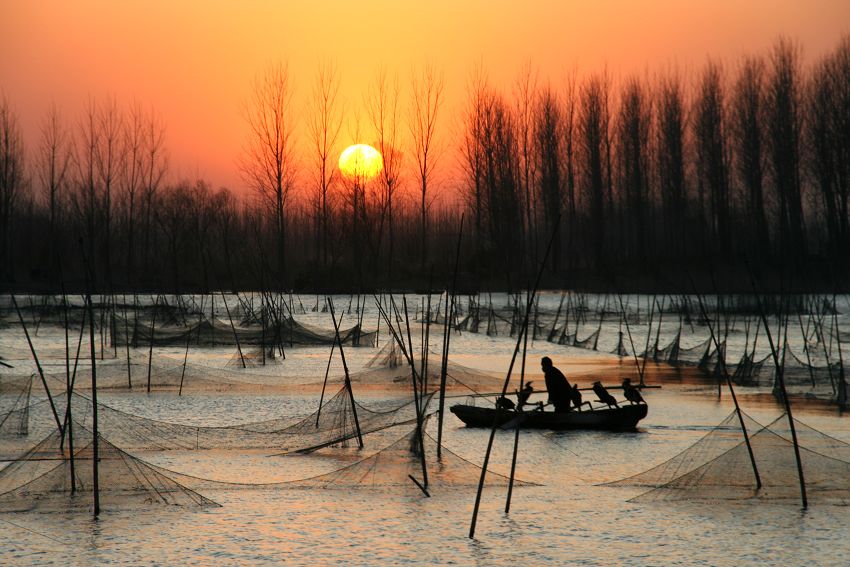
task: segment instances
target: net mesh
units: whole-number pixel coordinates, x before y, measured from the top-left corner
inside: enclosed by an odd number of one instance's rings
[[[281,358],[277,356],[278,350],[273,347],[270,348],[266,347],[258,346],[248,351],[237,350],[230,358],[225,365],[228,368],[234,369],[245,368],[257,368],[269,365],[277,365],[282,364]]]
[[[30,400],[32,387],[32,376],[24,379],[14,379],[6,378],[0,379],[0,437],[17,436],[24,436],[28,434]]]
[[[216,318],[211,319],[204,317],[190,324],[184,324],[178,321],[160,321],[152,319],[148,322],[139,318],[128,321],[116,316],[116,322],[112,336],[113,345],[124,346],[129,342],[130,346],[137,347],[141,345],[172,346],[190,345],[207,347],[216,346],[235,346],[237,342],[241,345],[269,345],[278,344],[292,346],[317,346],[334,344],[335,332],[298,322],[293,318],[284,317],[278,325],[269,324],[265,325],[251,323],[234,325]],[[353,346],[373,346],[378,333],[363,331],[359,325],[346,329],[339,329],[341,343]]]
[[[219,481],[188,475],[161,468],[164,473],[197,490],[278,489],[338,489],[361,488],[403,487],[419,494],[419,490],[410,479],[411,475],[422,483],[422,465],[417,429],[413,426],[391,444],[368,457],[331,472],[304,479],[272,483],[244,483]],[[479,480],[481,468],[443,446],[440,460],[436,456],[436,441],[425,432],[423,438],[429,487],[445,488],[477,485]],[[506,485],[509,480],[506,476],[489,471],[485,481],[492,486]],[[531,486],[535,483],[515,479],[514,486]]]
[[[52,433],[31,451],[0,471],[0,511],[85,511],[93,509],[93,458],[94,438],[88,430],[77,424],[74,433],[76,444],[72,462],[67,444],[60,447],[60,434]],[[215,502],[180,484],[165,474],[100,437],[98,443],[98,480],[100,505],[102,510],[122,510],[165,505],[175,505],[191,507],[218,506]]]
[[[395,368],[401,366],[404,362],[403,356],[395,341],[389,341],[376,353],[370,358],[365,365],[367,368],[382,367],[386,367]]]
[[[800,502],[800,484],[788,416],[782,415],[768,426],[760,427],[753,419],[747,417],[750,442],[762,484],[758,489],[748,449],[740,431],[733,432],[737,417],[733,413],[721,425],[693,446],[674,458],[646,472],[609,485],[651,486],[653,489],[632,499],[633,502],[648,503],[663,501],[721,501],[764,500],[794,502]],[[850,505],[850,445],[795,420],[795,424],[804,476],[807,496],[810,502],[838,505]]]
[[[379,431],[400,424],[415,421],[416,415],[414,404],[404,401],[391,402],[393,407],[382,409],[367,408],[357,403],[353,406],[351,393],[344,387],[323,403],[321,409],[306,416],[284,417],[230,426],[212,427],[168,422],[131,414],[98,402],[98,431],[102,437],[128,451],[197,450],[224,449],[232,450],[255,449],[266,449],[278,452],[306,451],[330,445],[343,444],[357,437],[357,422],[362,434]],[[91,427],[93,416],[91,399],[75,392],[72,399],[72,418],[86,427]],[[49,405],[44,401],[29,406],[37,415],[43,432],[55,426]],[[9,459],[21,450],[21,439],[0,443],[0,456]],[[54,399],[60,416],[65,415],[65,397]]]
[[[634,486],[657,487],[669,482],[682,475],[690,472],[707,462],[720,456],[744,441],[739,419],[734,410],[718,425],[693,445],[666,461],[643,472],[627,478],[608,483],[607,486]],[[750,434],[763,427],[754,420],[744,415],[746,428]]]

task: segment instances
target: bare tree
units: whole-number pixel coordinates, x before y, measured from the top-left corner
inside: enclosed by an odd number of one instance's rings
[[[165,147],[165,126],[160,117],[152,111],[142,119],[143,126],[141,162],[139,167],[141,176],[142,188],[142,197],[144,208],[143,221],[144,245],[144,259],[143,264],[147,270],[149,263],[149,252],[154,238],[153,223],[153,207],[158,191],[166,176],[168,165],[168,159]]]
[[[483,202],[484,198],[483,179],[483,149],[482,145],[483,125],[489,91],[485,74],[481,68],[477,68],[470,77],[468,89],[469,97],[463,118],[463,129],[460,156],[460,165],[466,179],[466,185],[468,204],[473,214],[474,242],[478,253],[483,241]]]
[[[847,246],[850,241],[850,228],[848,224],[848,197],[850,177],[850,83],[850,35],[842,39],[837,49],[816,63],[810,78],[806,98],[805,152],[803,157],[823,205],[827,231],[827,249],[834,258],[845,257]]]
[[[346,219],[348,238],[352,263],[356,273],[357,286],[362,285],[364,276],[363,269],[363,263],[370,245],[370,234],[371,230],[370,213],[372,206],[369,197],[370,179],[363,163],[359,161],[360,156],[355,156],[355,166],[343,176],[343,181],[345,190],[343,196],[347,210]],[[354,140],[362,140],[361,115],[356,111],[351,114],[349,125],[350,138]]]
[[[58,243],[56,231],[58,218],[61,213],[62,200],[67,198],[66,191],[72,156],[71,137],[62,120],[59,110],[55,104],[52,104],[40,128],[41,138],[36,157],[36,166],[37,174],[45,195],[49,213],[49,225],[50,247],[53,251]]]
[[[78,123],[76,142],[75,147],[76,153],[74,162],[77,166],[76,177],[76,190],[72,196],[72,201],[78,215],[82,219],[84,224],[85,244],[87,249],[89,262],[95,263],[95,243],[99,226],[98,213],[100,209],[99,200],[99,178],[97,173],[98,161],[98,150],[100,143],[100,127],[97,104],[93,98],[89,98]]]
[[[656,115],[656,139],[655,150],[657,175],[659,182],[664,221],[667,232],[667,240],[670,251],[675,254],[684,252],[686,208],[685,142],[686,110],[681,81],[678,74],[671,74],[660,78],[658,89],[658,109]]]
[[[736,173],[740,183],[744,190],[745,212],[753,227],[752,249],[758,254],[769,254],[770,245],[764,191],[763,109],[764,89],[764,61],[758,57],[746,57],[741,66],[734,84],[731,102],[730,124],[731,138]]]
[[[564,96],[563,141],[563,145],[565,164],[565,194],[567,215],[566,222],[567,229],[568,265],[574,265],[577,259],[573,253],[573,246],[576,235],[576,225],[578,221],[577,163],[576,116],[578,105],[578,97],[577,93],[578,87],[577,74],[574,70],[567,75]]]
[[[724,96],[720,65],[714,62],[708,62],[701,76],[694,101],[694,138],[696,158],[697,182],[700,197],[701,211],[708,211],[707,242],[717,243],[716,248],[722,253],[727,253],[730,249],[729,218],[730,214],[727,145],[725,118]]]
[[[534,117],[538,86],[538,75],[530,60],[524,64],[514,85],[516,107],[515,111],[520,162],[520,190],[523,195],[523,222],[526,246],[536,251],[534,229],[534,191],[532,185],[535,172],[535,162],[532,148],[534,141]]]
[[[310,103],[308,128],[311,139],[315,171],[315,189],[314,204],[316,212],[316,255],[321,258],[321,263],[327,267],[329,250],[329,225],[331,213],[330,195],[335,174],[333,155],[342,125],[342,106],[339,99],[340,78],[336,67],[329,63],[322,63],[318,68]]]
[[[609,110],[608,106],[609,82],[607,75],[593,75],[583,83],[580,92],[580,107],[578,119],[578,130],[583,166],[582,176],[584,189],[589,201],[589,217],[591,225],[591,245],[595,252],[596,267],[601,268],[605,262],[605,219],[606,203],[611,201],[609,147]]]
[[[646,89],[637,78],[632,78],[626,81],[621,98],[617,124],[617,144],[621,194],[621,201],[624,208],[623,215],[623,230],[620,237],[625,239],[620,248],[634,247],[631,256],[639,260],[644,259],[648,246],[648,232],[650,227],[648,222],[649,192],[649,159],[648,148],[651,119],[651,107]]]
[[[380,180],[382,185],[379,225],[379,250],[382,239],[385,221],[388,229],[388,256],[387,260],[388,274],[392,273],[394,250],[394,198],[399,187],[402,161],[398,138],[400,85],[397,77],[389,81],[385,71],[381,70],[377,75],[373,86],[367,98],[367,109],[369,117],[376,134],[378,148],[383,160],[383,167]]]
[[[444,85],[443,75],[428,64],[419,72],[414,71],[411,78],[411,106],[409,114],[409,125],[413,149],[413,154],[416,165],[419,190],[420,230],[420,268],[424,274],[427,257],[427,212],[430,205],[428,189],[433,180],[433,175],[437,160],[437,150],[435,142],[435,134],[438,114],[443,101],[442,97]]]
[[[544,224],[542,228],[543,234],[551,234],[563,209],[564,195],[564,163],[565,158],[564,143],[564,118],[561,102],[551,87],[547,86],[540,90],[535,106],[533,117],[533,154],[535,175],[529,182],[536,180],[539,190],[542,217]],[[551,257],[552,267],[556,272],[559,268],[562,254],[561,245],[562,239],[559,237],[554,240]],[[526,206],[531,205],[526,194]],[[520,127],[520,138],[522,141],[522,127]],[[528,185],[524,189],[527,194]]]
[[[780,254],[799,260],[806,252],[800,171],[800,148],[802,119],[800,105],[801,96],[800,89],[800,47],[782,36],[775,44],[770,59],[765,101],[769,156],[773,184],[776,190],[780,208]]]
[[[136,103],[131,107],[124,131],[124,145],[126,152],[126,167],[120,183],[122,196],[124,201],[124,222],[127,233],[126,266],[126,275],[128,282],[135,268],[135,239],[136,215],[138,207],[139,193],[143,184],[143,175],[142,171],[144,154],[145,122],[145,117],[140,105]]]
[[[96,166],[102,193],[102,210],[104,217],[105,238],[103,239],[104,261],[110,293],[113,291],[112,241],[113,237],[113,193],[125,167],[124,138],[124,126],[123,115],[115,99],[111,97],[100,105],[97,119],[100,133],[96,150]]]
[[[483,126],[484,179],[486,214],[489,223],[490,241],[493,253],[491,259],[512,270],[521,259],[522,246],[520,229],[522,221],[522,197],[519,184],[519,152],[515,121],[508,103],[500,96],[494,96],[488,101]]]
[[[1,279],[11,279],[14,273],[11,252],[11,229],[16,210],[16,204],[22,190],[24,181],[24,143],[18,122],[18,118],[7,98],[3,96],[0,100],[0,276],[6,276]]]
[[[286,271],[286,245],[285,238],[288,197],[294,180],[295,168],[292,138],[294,119],[291,114],[292,91],[288,68],[284,63],[275,63],[255,79],[250,100],[245,110],[245,119],[249,128],[249,136],[240,166],[244,179],[255,191],[273,218],[277,240],[278,267],[282,278]]]

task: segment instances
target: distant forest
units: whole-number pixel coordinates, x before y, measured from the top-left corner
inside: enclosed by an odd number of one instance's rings
[[[532,282],[551,239],[543,285],[603,290],[610,288],[668,291],[687,286],[692,276],[700,285],[747,290],[750,269],[770,285],[835,291],[847,288],[850,245],[850,35],[828,54],[805,65],[799,44],[780,37],[768,51],[731,62],[710,61],[690,75],[675,69],[615,80],[605,71],[571,76],[557,86],[538,79],[529,66],[507,94],[495,89],[481,70],[470,77],[463,114],[453,125],[442,108],[443,76],[431,67],[411,75],[409,100],[402,101],[398,81],[380,74],[367,96],[368,122],[386,167],[375,180],[343,178],[337,171],[338,139],[344,116],[338,100],[339,74],[330,64],[318,67],[309,108],[296,114],[307,123],[308,140],[294,140],[291,78],[285,65],[273,66],[256,81],[246,118],[252,136],[239,163],[253,198],[237,198],[232,191],[200,180],[173,181],[168,172],[166,127],[153,111],[123,107],[113,100],[91,100],[81,115],[66,119],[57,109],[47,109],[38,139],[24,140],[12,100],[0,99],[0,284],[4,290],[37,291],[81,290],[90,274],[95,290],[203,291],[213,289],[291,289],[310,291],[443,288],[450,282],[463,218],[458,281],[466,289],[519,289]],[[435,202],[435,131],[451,141],[440,159],[457,161],[457,179],[441,188],[460,198]],[[296,159],[295,146],[311,148]]]

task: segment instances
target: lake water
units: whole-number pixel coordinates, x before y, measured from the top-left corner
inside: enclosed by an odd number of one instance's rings
[[[515,487],[510,514],[505,514],[505,486],[488,487],[484,490],[475,539],[467,538],[475,495],[475,486],[433,487],[429,499],[413,485],[367,488],[209,490],[202,494],[221,506],[197,509],[168,506],[104,511],[96,521],[88,513],[0,513],[0,565],[176,564],[361,564],[558,565],[569,564],[700,565],[844,565],[850,549],[847,507],[813,504],[804,511],[798,503],[747,502],[638,504],[627,501],[647,489],[599,486],[653,467],[694,444],[734,409],[726,389],[718,399],[716,385],[695,383],[663,368],[647,376],[662,388],[643,390],[650,412],[634,433],[521,431],[516,477],[540,485]],[[292,383],[280,392],[236,393],[102,392],[99,402],[134,414],[165,421],[201,425],[232,425],[283,416],[307,415],[316,409],[328,352],[326,347],[288,349],[286,361],[257,370],[228,370],[236,381]],[[232,482],[269,482],[302,479],[339,469],[390,444],[394,435],[366,436],[364,450],[327,448],[310,455],[269,456],[270,451],[146,451],[133,454],[140,459],[182,473]],[[597,378],[615,385],[623,374],[636,375],[634,360],[537,341],[529,348],[528,365],[536,385],[542,386],[538,360],[548,354],[570,379],[584,387]],[[505,372],[516,340],[465,332],[452,338],[452,359],[472,367]],[[489,431],[466,428],[448,413],[444,441],[447,449],[480,466]],[[795,418],[850,443],[850,422],[828,405],[796,404]],[[765,425],[783,412],[769,395],[738,388],[742,404],[749,415]],[[398,398],[404,388],[354,384],[354,395],[367,407]],[[514,432],[497,432],[490,470],[505,474],[509,471]],[[190,363],[220,370],[233,354],[234,348],[191,349]],[[20,353],[26,346],[19,327],[7,325],[0,329],[0,352]],[[45,352],[62,347],[64,339],[58,327],[43,326],[33,341]],[[362,369],[376,348],[346,348],[346,358],[353,371]],[[608,351],[617,343],[617,321],[606,324],[600,336],[600,351]],[[182,348],[155,348],[154,359],[182,361]],[[298,319],[331,329],[329,314],[307,312]],[[331,369],[333,391],[339,388],[341,368],[337,357]],[[28,360],[7,357],[17,374],[32,364]],[[374,329],[377,315],[368,308],[363,325]],[[441,333],[432,331],[432,348],[439,349]],[[43,396],[39,383],[33,383],[33,399]],[[58,360],[45,359],[45,368],[56,370]],[[147,348],[131,354],[141,360],[147,355]],[[557,294],[545,297],[557,307]],[[33,416],[33,440],[39,416]],[[696,331],[690,344],[702,340]]]

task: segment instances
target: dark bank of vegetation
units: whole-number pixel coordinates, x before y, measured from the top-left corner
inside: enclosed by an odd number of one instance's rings
[[[846,36],[831,52],[804,66],[799,45],[781,37],[768,52],[733,62],[710,61],[691,77],[674,70],[615,81],[604,71],[568,79],[563,89],[538,80],[530,68],[521,73],[510,97],[494,89],[480,71],[470,79],[465,110],[441,159],[458,161],[455,191],[463,204],[434,206],[435,129],[450,130],[442,111],[442,78],[431,69],[413,76],[408,104],[401,104],[398,84],[380,74],[366,99],[376,147],[384,154],[385,170],[375,180],[345,179],[336,174],[336,144],[342,124],[338,75],[332,67],[319,68],[306,116],[310,156],[295,159],[289,75],[285,67],[274,67],[256,83],[248,123],[253,136],[240,165],[257,199],[239,201],[229,189],[216,189],[203,181],[170,181],[163,123],[140,107],[124,110],[114,101],[91,101],[80,117],[66,121],[55,108],[46,113],[39,139],[24,141],[12,101],[0,104],[0,280],[5,289],[58,291],[63,281],[69,290],[82,288],[87,264],[100,290],[148,289],[180,292],[221,288],[341,291],[443,287],[451,272],[462,217],[461,287],[483,289],[524,287],[560,218],[544,285],[662,291],[689,289],[692,276],[702,288],[749,290],[748,270],[758,273],[764,287],[835,291],[846,288],[850,227],[850,39]]]

